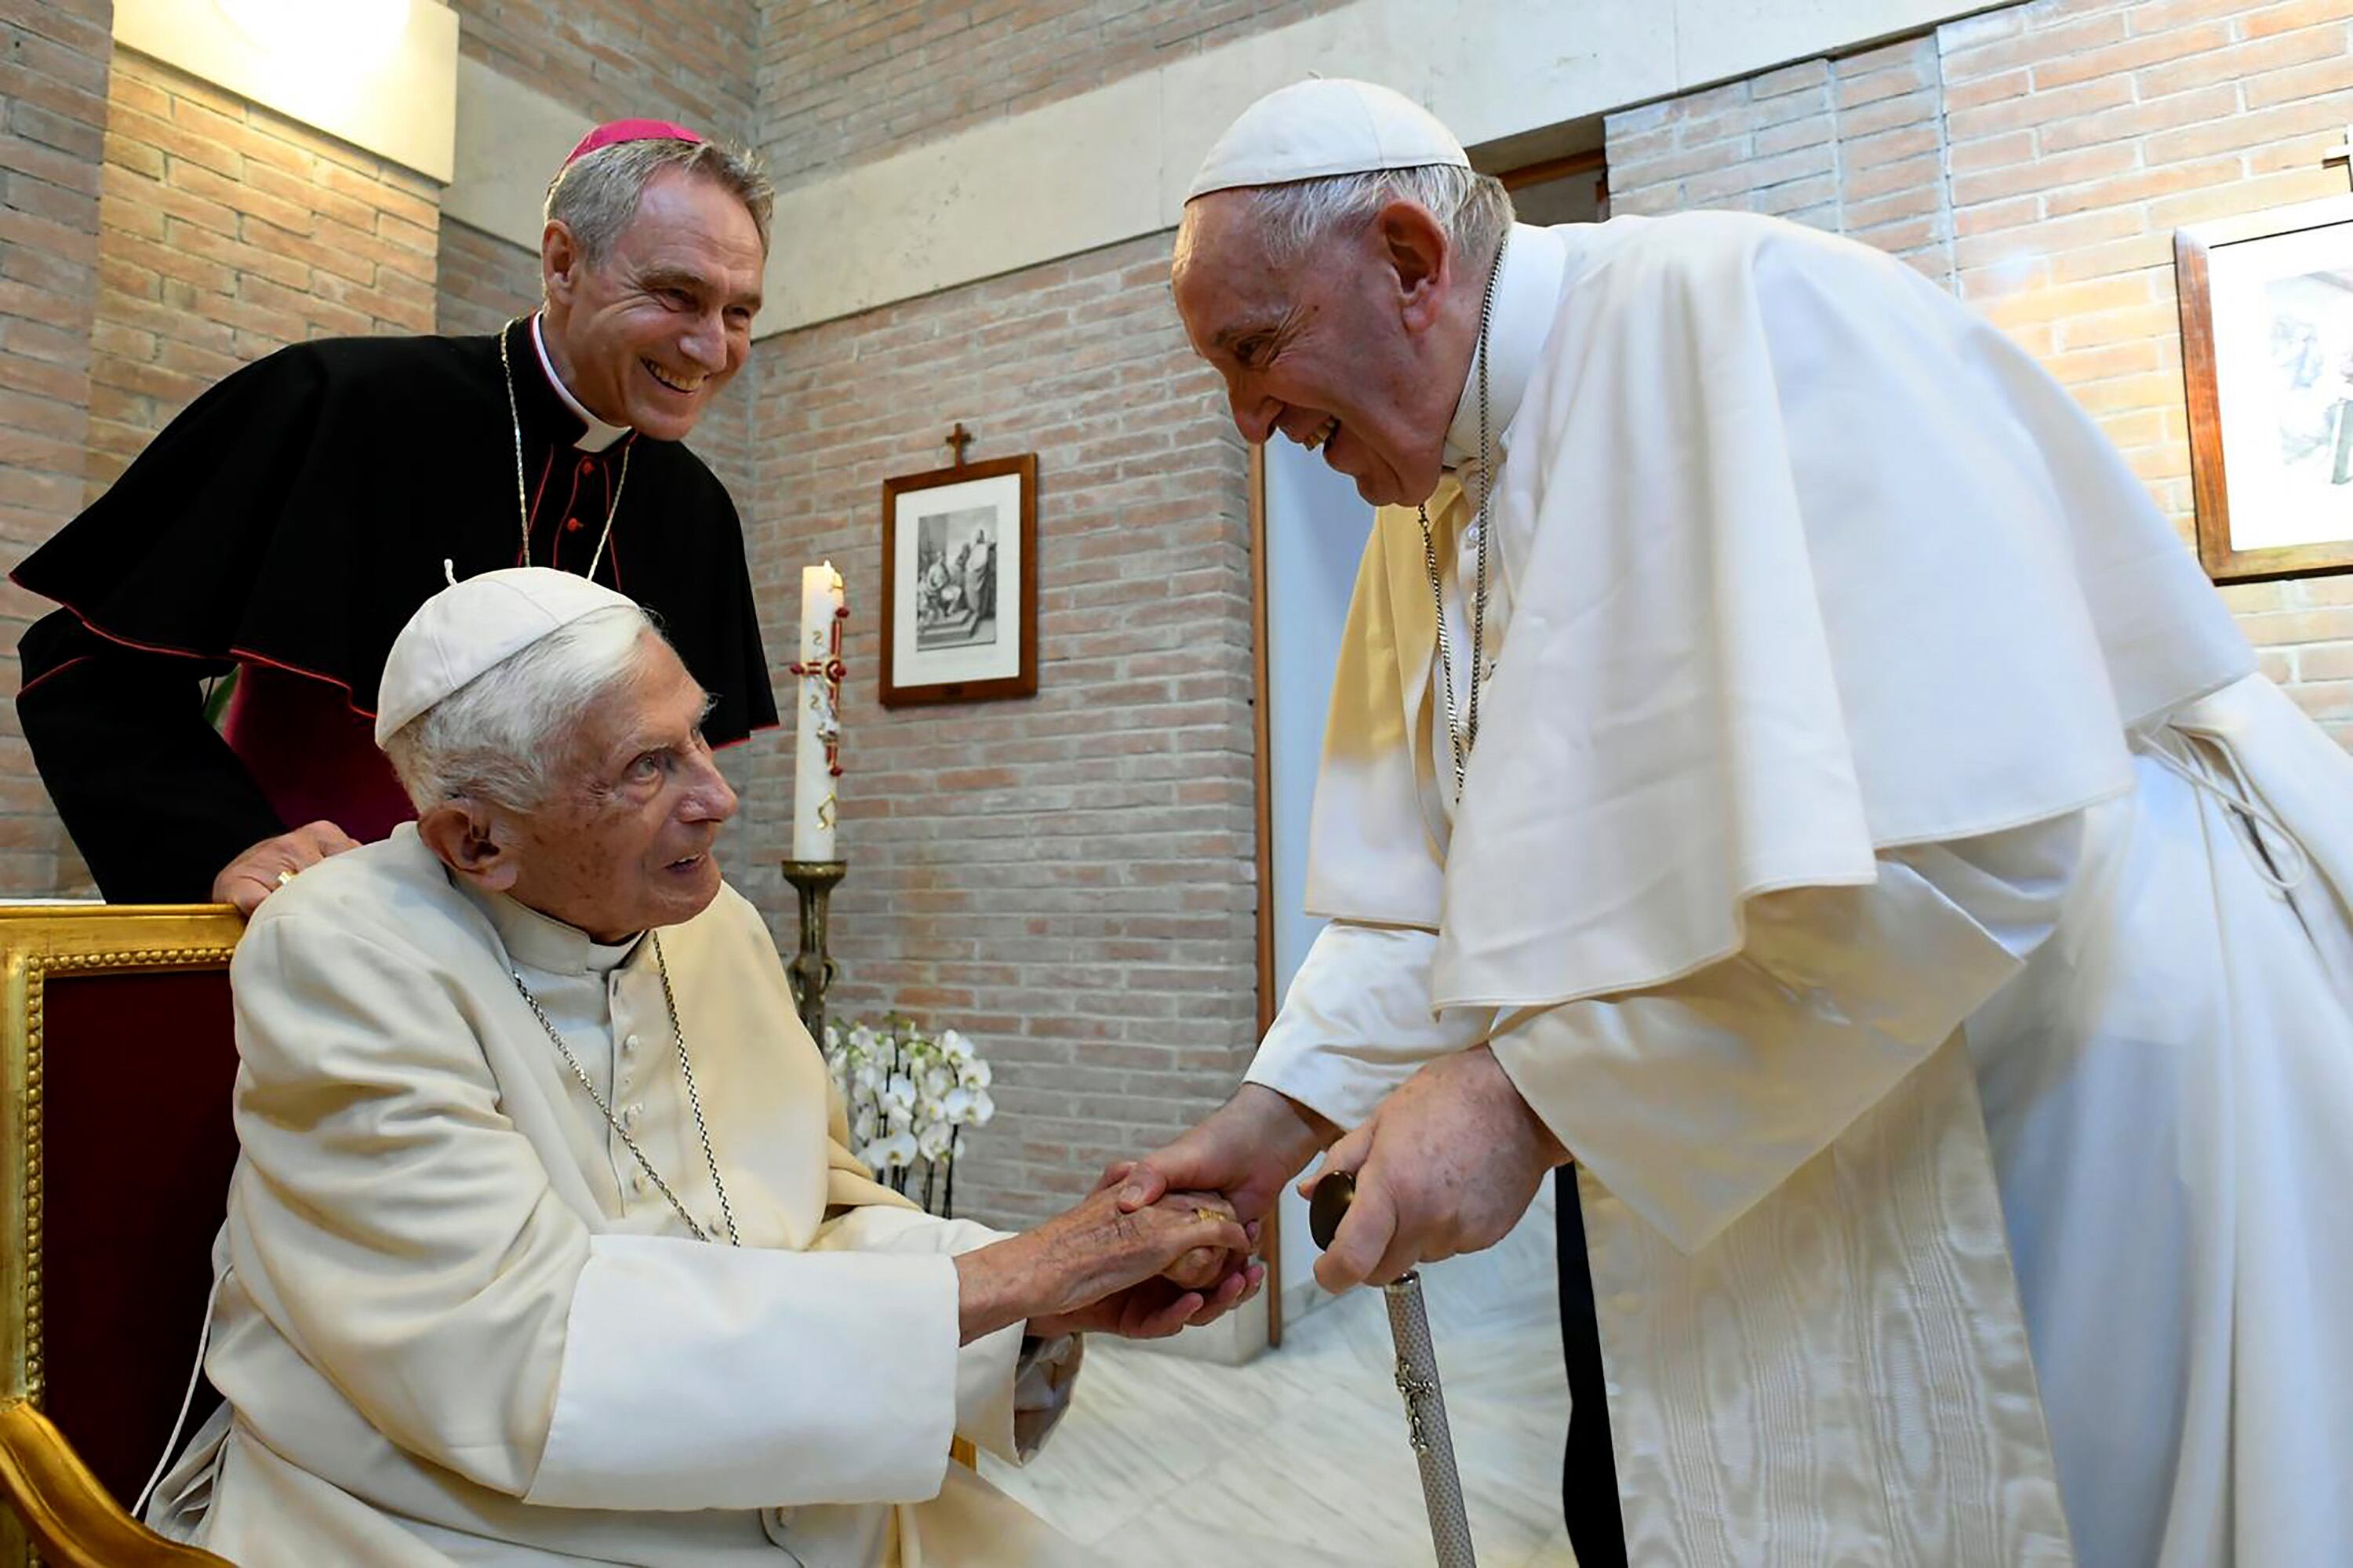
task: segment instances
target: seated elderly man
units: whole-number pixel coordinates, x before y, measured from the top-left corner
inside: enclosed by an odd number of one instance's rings
[[[219,1245],[207,1369],[227,1402],[159,1490],[155,1522],[244,1564],[646,1563],[855,1565],[1066,1562],[1070,1547],[948,1457],[953,1432],[1008,1457],[1032,1451],[1063,1403],[1083,1329],[1155,1336],[1215,1316],[1258,1287],[1245,1234],[1220,1199],[1187,1196],[1123,1217],[1104,1194],[1018,1236],[925,1215],[871,1181],[845,1150],[843,1120],[760,916],[721,880],[712,842],[735,803],[699,732],[706,696],[634,603],[577,577],[529,567],[487,573],[437,594],[400,634],[385,673],[377,735],[420,815],[388,839],[311,866],[260,907],[235,957],[240,1156]],[[1200,1290],[1163,1278],[1194,1248],[1219,1261]]]

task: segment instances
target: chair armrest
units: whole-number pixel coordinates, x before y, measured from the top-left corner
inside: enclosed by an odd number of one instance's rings
[[[170,1541],[132,1520],[80,1460],[54,1425],[22,1399],[0,1400],[0,1494],[14,1509],[46,1563],[56,1568],[230,1568],[226,1560],[202,1550]]]

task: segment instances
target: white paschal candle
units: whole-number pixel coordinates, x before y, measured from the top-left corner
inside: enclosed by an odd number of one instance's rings
[[[804,567],[797,684],[795,696],[797,716],[792,858],[801,861],[830,861],[836,859],[835,827],[838,814],[837,791],[828,744],[839,741],[839,722],[833,690],[824,673],[834,651],[834,625],[844,602],[844,582],[829,563]]]

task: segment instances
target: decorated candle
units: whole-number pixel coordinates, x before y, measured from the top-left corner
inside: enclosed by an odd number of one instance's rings
[[[837,858],[835,841],[838,809],[837,781],[840,773],[839,698],[843,670],[840,655],[841,624],[847,615],[843,579],[828,562],[803,568],[799,654],[790,670],[797,677],[795,701],[797,715],[792,855],[799,861],[829,861]]]

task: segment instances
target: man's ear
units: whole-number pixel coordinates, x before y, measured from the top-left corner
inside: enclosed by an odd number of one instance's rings
[[[1441,224],[1419,204],[1398,197],[1382,206],[1368,231],[1371,242],[1378,248],[1380,260],[1393,277],[1398,308],[1409,332],[1426,331],[1440,319],[1451,278],[1452,249]]]
[[[503,892],[512,888],[521,870],[516,851],[504,827],[486,805],[469,797],[459,797],[432,808],[420,816],[417,828],[423,842],[453,873],[486,891]]]
[[[551,302],[569,306],[577,283],[583,258],[579,244],[566,223],[559,219],[549,219],[543,228],[542,242],[543,282],[544,294]]]

